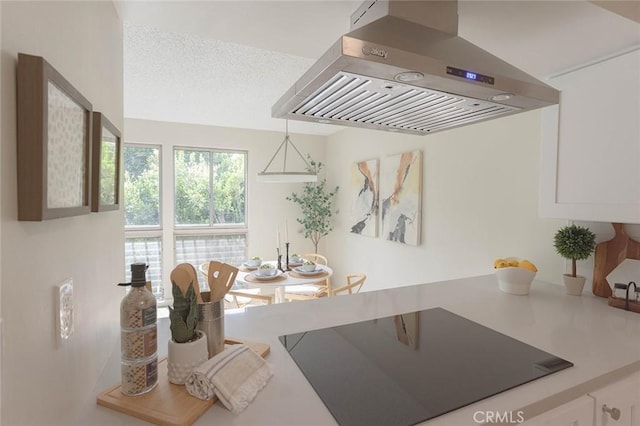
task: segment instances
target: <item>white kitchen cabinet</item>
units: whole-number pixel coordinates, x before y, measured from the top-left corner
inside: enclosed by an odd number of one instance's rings
[[[593,426],[594,416],[593,412],[594,408],[594,403],[593,398],[587,396],[583,396],[553,409],[545,413],[535,417],[523,423],[526,426]]]
[[[541,160],[540,216],[592,221],[631,223],[640,223],[640,48],[552,78],[548,82],[562,92],[560,106],[547,107],[543,111],[542,141],[540,154]]]
[[[640,373],[635,373],[629,377],[618,381],[562,405],[524,422],[523,426],[640,426]]]
[[[614,383],[611,385],[590,393],[595,401],[595,426],[640,426],[640,373],[636,373],[630,377]],[[614,410],[619,413],[619,419],[614,419],[618,416],[613,414]]]

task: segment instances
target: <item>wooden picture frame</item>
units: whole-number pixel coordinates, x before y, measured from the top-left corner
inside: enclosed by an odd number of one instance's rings
[[[43,58],[20,53],[18,57],[17,76],[17,132],[18,190],[18,221],[38,221],[86,214],[90,213],[91,142],[92,104]]]
[[[121,132],[100,112],[93,112],[93,124],[92,167],[91,211],[95,212],[115,210],[119,210],[120,180]]]

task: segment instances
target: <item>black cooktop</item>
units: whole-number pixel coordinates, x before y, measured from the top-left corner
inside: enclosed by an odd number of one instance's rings
[[[572,363],[440,308],[428,310],[300,333],[281,336],[280,340],[334,417],[340,425],[392,426],[411,425],[425,421],[512,388],[572,366]]]

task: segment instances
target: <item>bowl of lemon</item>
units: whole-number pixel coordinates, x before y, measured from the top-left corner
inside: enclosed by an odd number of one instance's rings
[[[496,271],[496,276],[498,280],[499,289],[506,293],[518,295],[529,295],[531,284],[536,275],[537,269],[533,263],[525,259],[521,260],[517,258],[499,258],[494,261],[494,267]]]

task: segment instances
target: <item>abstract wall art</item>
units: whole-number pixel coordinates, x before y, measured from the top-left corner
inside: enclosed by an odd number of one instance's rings
[[[382,235],[384,239],[404,244],[416,246],[421,243],[422,168],[422,152],[417,150],[383,158],[381,166],[380,189],[380,204],[382,227]]]
[[[379,179],[379,159],[377,159],[352,163],[350,176],[349,195],[352,202],[350,221],[350,232],[356,234],[373,237],[377,237],[378,233]]]

